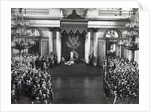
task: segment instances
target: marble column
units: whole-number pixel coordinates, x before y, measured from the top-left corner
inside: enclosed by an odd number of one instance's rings
[[[123,46],[119,45],[118,48],[118,56],[121,57],[121,51],[122,53],[121,49],[123,49],[121,47]]]
[[[90,44],[91,38],[91,29],[88,29],[88,33],[86,34],[85,43],[85,62],[88,63],[89,63],[89,59],[90,51],[91,42]]]
[[[52,52],[53,52],[53,28],[51,26],[49,29],[49,53]]]
[[[61,38],[60,28],[56,28],[56,52],[57,58],[57,62],[60,63],[61,59],[61,54],[62,47],[61,43],[62,45]]]
[[[135,45],[136,41],[136,37],[134,35],[131,39],[130,45],[131,45],[133,49],[131,51],[130,49],[130,54],[131,58],[130,59],[131,62],[134,62],[135,58],[134,60],[135,54],[136,48],[135,50],[136,46]]]
[[[95,62],[94,60],[94,65],[97,66],[97,53],[98,41],[98,28],[94,28],[94,58]]]
[[[133,53],[135,53],[134,57],[134,61],[136,61],[138,65],[139,63],[139,50],[137,50]]]
[[[134,56],[135,58],[134,54],[134,50],[130,50],[129,53],[129,57],[130,55],[129,60],[130,62],[134,62]]]

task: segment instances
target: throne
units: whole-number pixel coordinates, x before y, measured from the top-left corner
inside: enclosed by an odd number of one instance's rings
[[[71,65],[75,63],[78,63],[78,55],[74,50],[70,52],[70,57],[69,61],[64,64],[68,65]]]
[[[78,63],[78,53],[73,50],[73,51],[70,52],[70,61],[75,61],[73,62]]]

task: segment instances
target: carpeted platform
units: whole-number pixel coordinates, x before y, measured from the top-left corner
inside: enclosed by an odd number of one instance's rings
[[[100,77],[102,76],[102,72],[103,72],[102,68],[98,67],[87,66],[87,65],[83,63],[78,63],[80,64],[66,65],[60,65],[54,68],[49,70],[49,74],[50,73],[52,77],[58,76],[59,77],[64,77],[62,76],[67,77]]]

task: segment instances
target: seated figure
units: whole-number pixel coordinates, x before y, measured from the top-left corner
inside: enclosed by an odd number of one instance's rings
[[[77,63],[78,59],[78,55],[74,50],[70,52],[70,57],[69,61],[64,64],[71,65],[75,63]]]

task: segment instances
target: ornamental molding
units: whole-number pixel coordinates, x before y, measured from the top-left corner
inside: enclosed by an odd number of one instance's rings
[[[126,26],[125,26],[127,22],[128,21],[89,21],[88,24],[88,28],[126,28]]]
[[[26,22],[28,22],[30,27],[60,27],[60,20],[26,20]]]
[[[83,26],[75,26],[71,25],[73,26],[61,26],[61,32],[62,34],[65,30],[66,33],[70,33],[71,32],[75,34],[75,33],[79,32],[81,35],[83,32],[87,33],[87,27]]]
[[[39,8],[22,8],[22,13],[24,18],[27,19],[58,19],[63,18],[63,13],[61,9],[55,8],[57,9],[53,9]]]

